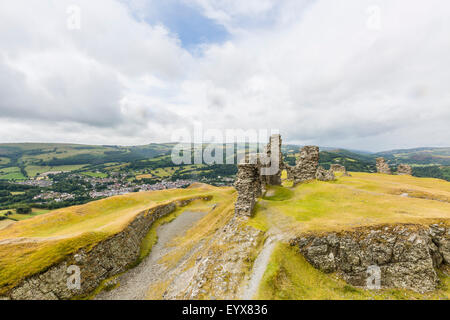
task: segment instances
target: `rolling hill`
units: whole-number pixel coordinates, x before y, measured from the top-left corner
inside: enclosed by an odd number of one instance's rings
[[[89,277],[87,282],[93,281],[83,294],[83,298],[92,298],[106,288],[112,292],[102,297],[129,297],[127,290],[133,287],[133,278],[146,271],[135,266],[150,257],[153,271],[158,272],[160,278],[148,280],[146,299],[238,299],[246,296],[263,299],[449,299],[450,282],[447,271],[438,271],[440,286],[434,291],[421,293],[405,289],[367,290],[350,285],[336,274],[325,273],[315,268],[289,243],[291,239],[313,234],[352,232],[356,228],[385,228],[406,225],[418,229],[441,223],[448,225],[450,217],[450,183],[441,180],[352,172],[352,177],[340,177],[334,182],[313,181],[293,187],[271,187],[263,198],[259,199],[254,216],[249,219],[233,219],[236,193],[232,188],[195,185],[187,189],[132,194],[114,197],[79,206],[54,211],[10,225],[0,231],[0,293],[18,297],[29,292],[38,292],[44,298],[56,298],[47,294],[41,285],[49,286],[59,273],[64,274],[67,263],[75,263],[79,260],[106,262],[105,257],[115,257],[117,250],[125,250],[117,242],[124,243],[125,239],[137,239],[130,234],[140,234],[136,253],[117,270],[112,263],[110,269],[98,282]],[[180,215],[187,216],[194,212],[204,212],[203,218],[172,235],[164,248],[153,247],[158,238],[157,227],[176,221]],[[153,226],[143,232],[130,232],[141,219],[151,219]],[[70,294],[63,287],[54,290],[60,299]],[[90,267],[90,272],[98,272]]]

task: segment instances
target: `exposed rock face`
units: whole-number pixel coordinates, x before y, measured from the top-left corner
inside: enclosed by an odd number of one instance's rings
[[[442,225],[434,225],[428,230],[424,226],[410,225],[397,225],[366,228],[359,228],[349,232],[329,233],[318,235],[309,235],[292,240],[290,245],[297,246],[308,261],[315,267],[327,273],[337,272],[349,283],[355,286],[370,288],[374,269],[379,272],[379,282],[380,288],[403,288],[421,292],[435,290],[438,283],[438,278],[434,268],[439,266],[443,262],[448,263],[449,255],[449,228]]]
[[[331,170],[326,170],[321,166],[319,166],[316,173],[316,179],[320,181],[334,181],[335,179],[334,171],[330,169]]]
[[[412,175],[412,167],[410,165],[404,164],[400,164],[397,169],[398,174],[405,175]]]
[[[441,262],[450,266],[450,229],[444,225],[440,224],[434,224],[430,226],[429,233],[434,244],[437,246],[439,254],[435,255],[436,258],[435,265],[439,266]],[[442,261],[439,259],[442,258]]]
[[[241,285],[250,271],[251,267],[251,262],[257,257],[258,249],[264,241],[264,232],[245,225],[246,218],[233,217],[224,227],[220,229],[212,240],[206,254],[198,258],[194,267],[186,271],[186,275],[182,275],[189,286],[180,292],[169,290],[163,296],[164,299],[186,299],[190,300],[209,299],[239,299],[240,295]]]
[[[104,280],[127,270],[139,257],[141,243],[154,221],[174,211],[179,206],[184,206],[197,199],[209,200],[209,198],[193,198],[161,205],[141,213],[121,232],[97,244],[91,249],[82,249],[46,270],[25,280],[19,285],[9,291],[8,297],[14,300],[44,300],[69,299],[74,297],[91,293]],[[73,290],[66,285],[69,277],[68,267],[73,265],[80,268],[81,274],[81,288]]]
[[[389,166],[386,162],[384,158],[381,157],[376,159],[376,165],[377,171],[378,173],[387,174],[392,174],[391,170]]]
[[[331,164],[330,170],[334,172],[341,172],[346,173],[346,169],[345,166],[338,164]]]
[[[314,180],[316,178],[316,174],[319,164],[319,147],[315,146],[306,146],[301,149],[300,156],[296,163],[294,167],[287,167],[288,175],[288,179],[293,180],[295,184],[310,180]]]

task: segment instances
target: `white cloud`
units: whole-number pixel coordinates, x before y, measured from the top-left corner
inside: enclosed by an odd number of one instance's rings
[[[110,0],[59,1],[45,4],[37,0],[20,0],[0,3],[0,136],[2,141],[63,141],[67,142],[135,144],[169,140],[173,129],[202,122],[205,128],[279,128],[287,141],[376,150],[424,145],[448,145],[450,116],[450,59],[450,4],[444,0],[421,1],[417,0],[351,0],[339,2],[333,0],[277,1],[273,0],[243,1],[201,0],[179,0],[197,7],[208,17],[227,27],[232,36],[226,43],[203,45],[198,56],[193,57],[182,46],[176,35],[164,26],[147,24],[138,18],[153,6],[151,0],[134,0],[127,6],[124,1]],[[67,7],[73,3],[81,8],[81,30],[66,29]],[[367,24],[374,12],[366,9],[374,6],[379,7],[379,29]]]

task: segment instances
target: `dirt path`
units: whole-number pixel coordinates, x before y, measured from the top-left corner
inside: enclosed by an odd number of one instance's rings
[[[268,264],[272,253],[278,240],[277,238],[269,237],[264,244],[263,248],[254,262],[254,263],[250,279],[244,291],[242,298],[244,300],[252,300],[256,294],[258,290],[259,286]]]
[[[102,292],[94,298],[97,300],[143,300],[146,298],[148,289],[150,285],[162,280],[166,276],[169,271],[162,265],[158,263],[161,258],[172,250],[168,245],[173,239],[184,234],[188,230],[198,221],[208,213],[206,212],[198,212],[186,211],[170,223],[160,226],[157,231],[158,241],[153,247],[151,252],[148,257],[143,260],[138,266],[128,271],[117,279],[120,284],[117,288],[108,292]]]
[[[252,271],[250,275],[250,279],[243,291],[241,299],[246,300],[252,300],[257,293],[261,281],[266,270],[273,251],[278,242],[287,241],[293,237],[293,228],[294,222],[292,218],[284,216],[269,209],[266,213],[267,222],[269,226],[269,230],[267,231],[268,237],[264,244],[264,245],[258,256],[254,262]]]

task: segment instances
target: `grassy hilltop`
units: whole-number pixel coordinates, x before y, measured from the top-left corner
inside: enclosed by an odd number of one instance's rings
[[[29,219],[17,222],[0,230],[0,293],[7,288],[16,284],[22,279],[30,275],[40,272],[81,248],[88,248],[103,240],[123,230],[139,213],[152,208],[162,203],[201,196],[213,196],[213,201],[218,198],[228,198],[232,196],[233,190],[229,188],[219,188],[203,185],[186,189],[174,189],[155,192],[143,192],[113,197],[79,206],[61,209]]]
[[[338,231],[361,226],[400,223],[430,224],[439,221],[450,221],[450,183],[442,180],[352,172],[352,177],[338,177],[336,182],[324,182],[314,181],[293,187],[271,187],[264,198],[259,200],[254,217],[245,223],[255,228],[265,231],[276,229],[289,236],[295,236],[304,232]],[[191,240],[199,241],[207,234],[214,233],[233,216],[236,194],[233,188],[198,185],[190,188],[136,193],[114,197],[78,206],[57,210],[9,225],[0,231],[0,293],[19,282],[23,278],[41,271],[81,248],[91,246],[122,230],[141,212],[168,201],[196,196],[214,196],[209,205],[216,204],[220,208],[205,216],[200,222],[195,232],[183,238],[183,242],[176,245],[180,247],[179,256],[163,258],[167,261],[182,258],[192,245]],[[285,244],[279,244],[274,252],[260,286],[258,297],[271,299],[360,298],[449,298],[449,278],[442,274],[442,289],[432,295],[421,295],[410,292],[395,290],[387,292],[371,293],[351,287],[331,275],[325,275],[314,269],[301,257]],[[149,251],[156,240],[154,229],[143,245],[143,250]],[[206,209],[200,206],[198,210]]]

